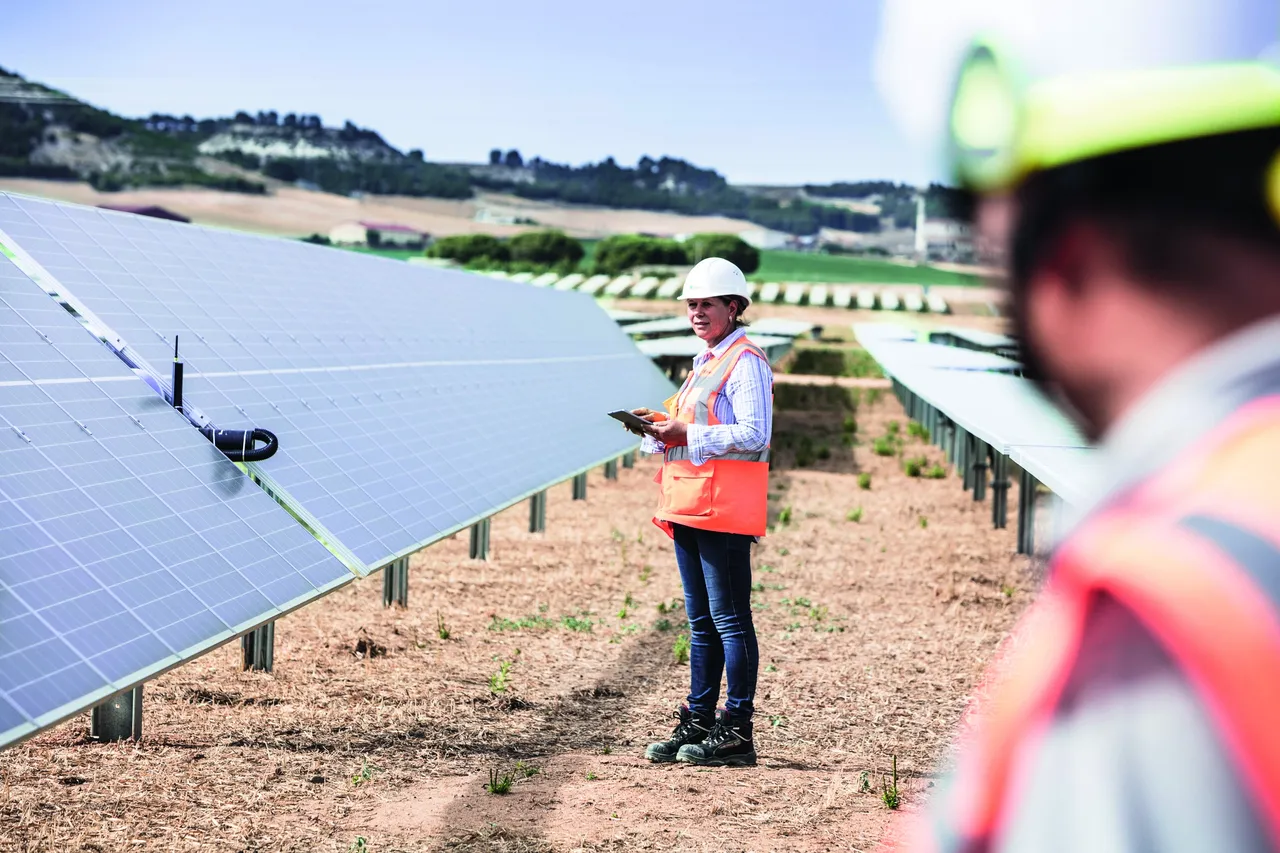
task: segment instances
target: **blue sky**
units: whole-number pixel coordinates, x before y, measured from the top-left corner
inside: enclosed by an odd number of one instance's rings
[[[268,0],[201,3],[124,0],[109,3],[46,0],[11,5],[0,32],[0,65],[126,115],[168,112],[213,115],[260,109],[319,113],[328,125],[348,119],[379,131],[398,148],[422,147],[430,159],[480,161],[492,147],[518,147],[523,154],[576,163],[612,156],[631,164],[643,154],[679,156],[718,169],[737,182],[793,182],[864,178],[920,179],[930,164],[905,149],[873,84],[871,57],[879,13],[879,0],[780,3],[755,0],[649,0],[638,4],[577,0],[446,2],[391,0],[368,4]]]
[[[126,115],[168,112],[200,117],[270,109],[320,114],[329,125],[349,120],[377,130],[400,149],[419,147],[433,160],[477,161],[495,146],[573,164],[613,157],[632,164],[643,154],[676,156],[719,170],[738,183],[791,183],[876,178],[923,182],[944,174],[938,153],[949,83],[968,34],[981,29],[1001,36],[1044,72],[1251,57],[1277,40],[1280,6],[1273,0],[648,0],[634,4],[593,0],[386,0],[365,4],[327,0],[219,0],[210,4],[165,0],[18,0],[9,4],[0,31],[0,65]]]

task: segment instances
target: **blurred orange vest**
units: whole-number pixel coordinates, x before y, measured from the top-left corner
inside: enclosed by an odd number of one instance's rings
[[[656,480],[661,484],[660,501],[653,522],[671,536],[673,523],[707,530],[761,536],[766,532],[769,447],[754,453],[729,453],[714,457],[697,467],[690,460],[687,445],[665,448],[662,467]],[[714,413],[715,403],[739,358],[744,356],[761,358],[768,365],[767,355],[744,337],[740,337],[719,356],[708,360],[692,374],[678,393],[663,403],[669,416],[684,423],[708,426],[720,424]]]
[[[1009,815],[1018,808],[1018,780],[1034,756],[1038,738],[1051,720],[1077,658],[1092,603],[1107,594],[1133,613],[1168,653],[1197,694],[1275,846],[1280,850],[1280,728],[1275,717],[1280,706],[1280,478],[1280,396],[1249,403],[1171,466],[1086,523],[1062,547],[1051,563],[1049,580],[1036,605],[1023,619],[1009,657],[999,665],[989,708],[982,710],[975,740],[964,745],[950,810],[934,816],[934,825],[913,840],[926,850],[977,851],[991,849]]]

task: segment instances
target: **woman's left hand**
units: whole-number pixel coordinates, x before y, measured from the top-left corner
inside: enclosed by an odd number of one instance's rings
[[[654,423],[651,429],[652,434],[667,447],[687,445],[687,426],[684,422],[674,419],[670,419],[665,421]]]

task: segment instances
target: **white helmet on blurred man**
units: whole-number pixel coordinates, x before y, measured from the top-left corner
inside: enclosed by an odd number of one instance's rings
[[[692,269],[684,281],[683,290],[678,298],[682,300],[727,296],[741,297],[749,307],[751,300],[751,288],[740,269],[730,261],[717,257],[709,257],[697,263]]]

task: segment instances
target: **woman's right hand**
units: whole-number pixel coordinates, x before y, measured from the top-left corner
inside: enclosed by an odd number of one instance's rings
[[[654,423],[665,421],[668,417],[665,412],[656,411],[643,407],[631,410],[631,414]]]

